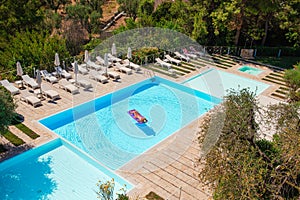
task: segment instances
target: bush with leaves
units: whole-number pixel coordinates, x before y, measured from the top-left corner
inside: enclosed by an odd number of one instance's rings
[[[103,181],[98,181],[98,183],[96,185],[98,186],[99,190],[100,191],[96,192],[98,196],[96,197],[102,200],[113,200],[115,184],[114,179],[110,180],[112,181],[101,182]],[[117,193],[117,200],[129,200],[129,198],[126,193],[126,189],[125,188],[121,188],[123,189],[120,189],[121,193]],[[126,185],[125,186],[126,188]]]
[[[4,133],[7,128],[15,118],[16,114],[15,112],[16,106],[11,95],[4,87],[0,86],[0,132],[3,133]]]
[[[214,199],[295,199],[299,198],[300,192],[300,130],[299,105],[293,104],[289,105],[285,104],[269,107],[267,112],[259,107],[255,98],[255,94],[245,89],[238,91],[231,91],[225,100],[221,108],[211,113],[202,126],[199,136],[199,140],[202,145],[202,156],[199,163],[203,165],[200,172],[200,180],[209,185],[213,192]],[[261,134],[259,134],[259,127],[263,125],[269,127],[265,130],[271,130],[275,123],[276,126],[273,139],[270,141],[263,139]],[[265,118],[257,117],[264,113]]]
[[[290,101],[295,102],[300,101],[300,62],[294,66],[294,69],[286,70],[284,76],[284,78],[286,82],[289,87],[289,95]]]

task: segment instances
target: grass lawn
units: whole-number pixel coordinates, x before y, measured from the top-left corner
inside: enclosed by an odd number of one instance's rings
[[[41,136],[37,134],[29,128],[23,124],[21,123],[17,124],[15,126],[24,133],[30,137],[30,138],[35,139]]]
[[[293,64],[294,65],[298,62],[300,62],[300,57],[279,57],[281,58],[273,57],[256,57],[255,61],[262,62],[260,63],[268,64],[279,67],[287,69],[289,69],[293,68]]]
[[[8,130],[4,131],[6,132],[1,133],[1,135],[11,142],[13,144],[16,146],[18,146],[24,144],[25,142],[17,136],[12,133]]]

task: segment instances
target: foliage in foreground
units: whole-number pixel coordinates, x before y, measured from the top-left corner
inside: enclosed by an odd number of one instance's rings
[[[284,75],[284,78],[286,82],[289,87],[289,95],[290,101],[295,102],[300,101],[300,63],[299,63],[293,67],[295,68],[293,69],[287,70]]]
[[[267,113],[265,110],[264,118],[257,117],[263,112],[257,105],[254,94],[245,89],[238,91],[232,91],[225,99],[223,107],[212,113],[206,121],[200,132],[199,138],[200,144],[204,144],[201,149],[205,150],[199,162],[204,165],[199,175],[202,181],[210,186],[213,190],[214,199],[295,199],[299,198],[300,192],[300,130],[299,106],[292,104],[288,105],[284,104],[270,107]],[[262,125],[266,126],[264,130],[273,130],[275,134],[271,141],[266,140],[261,138],[261,132],[259,135],[259,129]],[[214,141],[210,140],[209,145],[212,141],[216,144],[207,149],[207,140],[211,135],[215,135]],[[223,116],[225,120],[218,120]]]
[[[15,104],[11,95],[4,87],[0,86],[0,133],[3,132],[5,132],[7,130],[8,124],[9,126],[15,117],[15,112],[16,104]]]
[[[100,191],[96,192],[98,196],[96,197],[102,200],[113,200],[113,197],[115,185],[114,179],[113,179],[110,181],[102,182],[100,181],[96,184]],[[117,193],[117,199],[115,200],[129,200],[129,198],[126,194],[126,189],[122,188],[121,191],[121,193]],[[126,188],[126,185],[125,186]]]

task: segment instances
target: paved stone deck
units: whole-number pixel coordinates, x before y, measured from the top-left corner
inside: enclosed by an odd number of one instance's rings
[[[117,173],[124,177],[136,187],[128,193],[132,196],[142,197],[152,191],[166,199],[206,199],[210,198],[210,194],[209,190],[201,185],[198,176],[198,168],[195,163],[200,152],[199,146],[196,139],[197,128],[199,127],[199,119],[198,119],[174,134],[145,153],[120,168]],[[93,88],[86,91],[80,88],[80,94],[73,95],[59,88],[58,84],[52,84],[43,82],[46,86],[55,90],[60,94],[61,98],[54,103],[44,100],[42,106],[35,108],[19,100],[21,95],[14,96],[18,105],[17,112],[25,116],[24,124],[42,136],[34,140],[31,139],[13,127],[10,127],[11,131],[23,139],[27,144],[17,148],[11,148],[7,153],[0,155],[0,160],[2,160],[22,152],[27,149],[46,143],[57,136],[49,130],[39,124],[38,120],[63,110],[127,86],[142,80],[149,78],[149,73],[142,72],[129,75],[121,74],[121,81],[117,82],[110,80],[108,84],[102,84],[89,79],[87,75],[78,77],[89,80],[93,84]],[[270,88],[263,92],[260,96],[263,106],[271,102],[278,102],[275,99],[270,97],[270,93],[279,86],[273,83]],[[229,69],[225,70],[232,73],[261,81],[261,77],[270,69],[265,69],[266,71],[258,76],[254,77],[236,70],[239,66],[238,65]],[[155,74],[160,76],[177,82],[181,82],[199,73],[208,68],[201,68],[185,76],[175,79],[159,74]],[[13,147],[5,138],[0,137],[0,142],[8,146]]]

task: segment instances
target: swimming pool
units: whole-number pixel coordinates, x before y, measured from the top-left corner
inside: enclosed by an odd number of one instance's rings
[[[216,69],[210,69],[206,71],[187,80],[183,82],[183,84],[194,89],[201,91],[216,97],[221,98],[227,94],[230,89],[235,89],[235,90],[239,89],[248,88],[251,92],[256,92],[257,96],[270,86],[270,85],[258,81],[243,77]]]
[[[98,163],[77,150],[69,144],[60,139],[56,139],[48,143],[37,148],[28,151],[10,159],[0,163],[0,199],[53,199],[57,200],[74,199],[98,199],[95,191],[99,191],[96,185],[99,180],[105,182],[114,178],[115,182],[115,188],[114,192],[116,198],[116,194],[125,184],[128,190],[132,189],[132,185],[102,166]]]
[[[132,159],[138,156],[203,114],[220,102],[220,99],[214,97],[162,78],[158,77],[154,77],[109,94],[99,98],[64,111],[39,121],[42,124],[54,132],[72,143],[105,165],[112,169],[117,169]],[[136,109],[149,121],[145,124],[139,124],[128,115],[127,110]]]
[[[238,69],[239,71],[253,75],[257,75],[263,72],[263,70],[256,68],[255,68],[248,66],[243,66]]]

